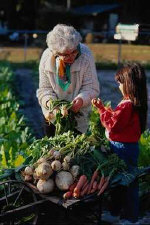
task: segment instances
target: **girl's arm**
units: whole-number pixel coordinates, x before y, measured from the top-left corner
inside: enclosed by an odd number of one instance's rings
[[[126,102],[119,104],[115,110],[111,110],[106,108],[101,104],[98,110],[100,114],[100,118],[103,125],[108,131],[116,131],[116,132],[120,131],[125,128],[128,124],[132,116],[133,110],[133,106],[131,102]]]

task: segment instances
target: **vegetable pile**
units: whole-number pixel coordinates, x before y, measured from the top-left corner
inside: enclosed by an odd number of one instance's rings
[[[95,146],[96,141],[89,135],[83,134],[75,136],[73,132],[69,131],[68,132],[49,138],[45,137],[41,140],[37,140],[31,145],[29,150],[32,156],[32,161],[31,159],[30,164],[22,173],[25,181],[28,181],[33,183],[41,193],[55,193],[59,191],[62,195],[65,200],[72,197],[77,198],[81,198],[89,194],[94,193],[100,195],[104,192],[108,185],[111,179],[116,173],[121,172],[126,170],[126,166],[124,162],[118,158],[116,154],[110,154],[109,149],[105,153],[101,151],[101,145],[98,150]],[[102,150],[104,151],[105,146],[102,145]]]

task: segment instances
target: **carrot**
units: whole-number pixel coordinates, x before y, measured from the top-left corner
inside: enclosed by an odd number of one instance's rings
[[[97,181],[94,181],[93,183],[92,190],[94,187],[94,189],[98,187],[98,185]]]
[[[63,197],[64,199],[68,199],[73,196],[71,195],[74,194],[70,191],[69,191],[65,193],[64,193]]]
[[[87,177],[85,175],[81,175],[77,184],[74,190],[74,192],[80,192],[83,186],[86,182],[87,181]]]
[[[94,182],[98,176],[98,170],[96,169],[93,174],[91,180],[88,190],[88,193],[89,195],[92,188]]]
[[[98,189],[99,191],[102,187],[105,181],[105,178],[103,174],[98,185]]]
[[[89,187],[89,183],[87,183],[87,184],[83,190],[81,192],[80,196],[83,197],[87,192]]]
[[[88,179],[83,186],[81,190],[81,193],[84,188],[85,190],[86,185],[87,187],[88,181]]]
[[[77,182],[73,183],[71,186],[70,184],[69,191],[72,191],[73,193],[75,186],[76,188]]]
[[[80,195],[78,193],[74,192],[73,195],[74,198],[79,198]]]
[[[105,191],[109,183],[110,177],[108,176],[105,181],[103,185],[97,195],[99,196],[100,195]]]

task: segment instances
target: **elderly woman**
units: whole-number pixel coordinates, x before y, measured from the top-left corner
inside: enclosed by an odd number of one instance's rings
[[[91,100],[99,95],[99,84],[96,71],[94,60],[92,55],[88,47],[81,43],[81,37],[80,33],[75,30],[72,26],[68,26],[63,24],[58,24],[48,33],[46,42],[47,42],[48,47],[43,53],[40,61],[39,70],[39,88],[37,91],[37,96],[43,112],[45,118],[48,118],[49,114],[48,107],[48,103],[50,99],[56,99],[65,100],[69,101],[73,103],[72,110],[76,113],[80,111],[80,116],[78,115],[76,119],[77,121],[77,125],[76,130],[82,133],[86,132],[88,127],[88,116],[90,112],[91,108]],[[45,134],[49,137],[54,135],[54,130],[52,124],[50,125],[47,123],[45,130]]]

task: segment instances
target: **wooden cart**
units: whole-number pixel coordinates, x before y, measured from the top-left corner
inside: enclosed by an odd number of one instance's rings
[[[101,213],[101,198],[98,198],[96,194],[91,194],[81,199],[72,199],[65,201],[62,197],[62,193],[54,195],[50,194],[43,194],[39,193],[35,186],[30,183],[14,180],[8,180],[0,183],[0,193],[2,197],[0,199],[0,225],[13,224],[30,224],[37,225],[35,224],[64,225],[69,225],[73,224],[76,225],[80,224],[85,225],[83,224],[89,225],[88,224],[92,225],[97,223],[96,221],[92,221],[94,216],[98,222],[100,221]]]

